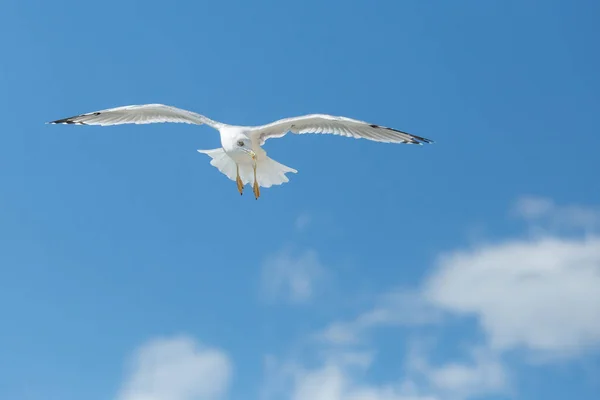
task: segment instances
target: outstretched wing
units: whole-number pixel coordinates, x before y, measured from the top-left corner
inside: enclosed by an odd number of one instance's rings
[[[269,124],[253,128],[252,134],[262,145],[267,139],[283,137],[289,131],[296,134],[314,133],[339,135],[348,137],[359,138],[363,138],[379,142],[394,143],[420,144],[425,143],[433,143],[433,141],[425,138],[391,128],[377,125],[362,121],[343,117],[334,116],[323,114],[313,114],[279,120]]]
[[[167,122],[176,123],[184,123],[201,125],[204,124],[217,128],[220,124],[202,115],[189,111],[170,106],[159,104],[147,104],[145,105],[132,105],[108,109],[79,115],[50,122],[52,124],[69,124],[92,125],[100,125],[105,126],[109,125],[163,123]]]

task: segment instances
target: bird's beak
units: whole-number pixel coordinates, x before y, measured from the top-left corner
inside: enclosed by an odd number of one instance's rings
[[[253,150],[245,148],[242,148],[242,150],[248,153],[255,162],[256,160],[256,154]]]

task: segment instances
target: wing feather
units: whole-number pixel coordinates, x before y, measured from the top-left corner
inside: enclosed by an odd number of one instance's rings
[[[206,124],[215,128],[223,125],[202,115],[186,110],[161,104],[147,104],[143,105],[132,105],[113,108],[82,114],[49,122],[51,124],[102,125],[100,126],[127,124],[174,123],[183,123],[200,125]]]
[[[356,138],[363,138],[379,142],[416,144],[433,143],[432,140],[395,129],[345,117],[335,116],[324,114],[312,114],[302,116],[283,119],[264,125],[253,128],[252,133],[258,140],[262,146],[266,140],[273,138],[281,138],[289,132],[297,134],[317,133],[318,134],[330,134]]]

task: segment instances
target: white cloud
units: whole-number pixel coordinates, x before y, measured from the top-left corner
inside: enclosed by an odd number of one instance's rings
[[[522,346],[539,351],[545,351],[567,355],[575,355],[589,347],[600,344],[600,237],[577,239],[547,238],[532,240],[512,241],[465,251],[458,251],[441,258],[439,267],[425,285],[424,296],[435,305],[449,311],[477,316],[493,347],[500,349]]]
[[[141,346],[135,353],[130,367],[131,371],[118,396],[118,400],[215,400],[223,398],[229,383],[232,367],[229,358],[221,350],[200,346],[191,338],[183,336],[155,339]]]
[[[560,206],[550,199],[532,196],[524,196],[517,200],[513,208],[514,214],[525,219],[536,228],[542,227],[556,231],[567,228],[583,229],[589,232],[594,230],[600,227],[600,209],[576,205]]]
[[[275,298],[283,298],[293,303],[304,303],[309,301],[314,295],[317,289],[318,283],[325,275],[325,268],[321,263],[316,252],[308,249],[297,256],[292,255],[289,250],[284,250],[267,258],[262,267],[262,278],[263,288],[268,296]]]
[[[470,314],[476,316],[492,347],[501,350],[523,347],[544,356],[574,356],[600,345],[600,236],[593,232],[600,222],[600,212],[593,208],[578,206],[558,206],[552,200],[536,197],[523,197],[516,202],[514,211],[535,227],[550,227],[530,238],[511,239],[466,250],[458,250],[441,256],[433,273],[423,286],[423,297],[433,305],[441,309],[460,314]]]

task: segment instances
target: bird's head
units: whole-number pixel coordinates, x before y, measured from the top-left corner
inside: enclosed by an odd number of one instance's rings
[[[251,142],[248,138],[244,137],[240,137],[235,140],[234,148],[238,151],[243,152],[247,154],[251,157],[253,161],[256,161],[256,154],[252,149],[252,144]]]

